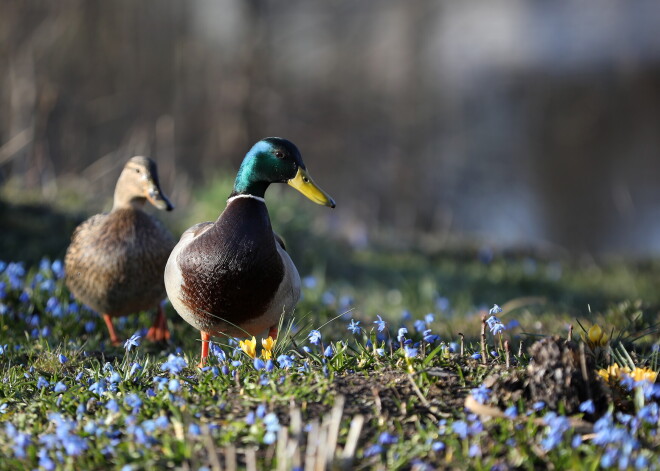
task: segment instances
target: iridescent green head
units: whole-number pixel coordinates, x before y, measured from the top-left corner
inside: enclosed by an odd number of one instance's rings
[[[232,195],[247,194],[263,198],[266,190],[271,183],[286,183],[292,186],[316,203],[335,208],[335,201],[314,183],[307,171],[298,148],[291,142],[283,138],[269,137],[257,142],[246,155],[241,165],[236,178]]]

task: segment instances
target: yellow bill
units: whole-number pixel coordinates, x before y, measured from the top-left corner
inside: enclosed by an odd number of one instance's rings
[[[299,191],[313,202],[333,208],[336,206],[334,201],[330,195],[329,195],[315,184],[305,169],[299,167],[296,175],[294,178],[287,181],[288,184]]]

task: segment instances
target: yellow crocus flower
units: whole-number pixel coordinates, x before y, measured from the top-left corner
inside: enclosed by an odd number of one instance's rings
[[[269,352],[272,352],[273,347],[275,346],[276,342],[270,335],[267,339],[262,339],[262,345],[265,350]]]
[[[586,337],[582,333],[581,335],[582,339],[593,349],[596,347],[602,347],[608,344],[609,338],[607,334],[606,335],[598,324],[594,324],[588,331]]]
[[[239,344],[240,347],[249,357],[254,359],[256,356],[256,338],[253,336],[251,340],[240,341]]]

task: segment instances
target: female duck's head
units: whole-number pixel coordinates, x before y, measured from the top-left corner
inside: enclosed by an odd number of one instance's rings
[[[298,148],[291,142],[283,138],[269,137],[257,142],[245,156],[237,175],[232,196],[240,194],[247,194],[264,198],[265,191],[271,183],[286,183],[295,188],[315,203],[335,208],[335,201],[314,183],[307,171]]]
[[[170,201],[163,193],[160,187],[156,163],[151,159],[141,156],[134,156],[125,165],[117,182],[115,190],[113,207],[116,209],[131,207],[141,208],[147,200],[158,209],[170,211],[174,208]]]

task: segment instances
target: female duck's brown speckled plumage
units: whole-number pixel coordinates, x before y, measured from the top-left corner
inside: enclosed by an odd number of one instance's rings
[[[76,228],[65,257],[66,284],[76,298],[102,314],[110,332],[111,341],[116,344],[119,340],[112,325],[112,318],[154,308],[158,309],[155,322],[148,335],[151,340],[164,340],[170,337],[160,303],[166,296],[163,278],[163,271],[169,255],[175,244],[175,239],[159,221],[142,210],[147,200],[159,209],[172,210],[172,205],[161,192],[158,180],[156,164],[146,157],[134,157],[127,162],[117,183],[113,207],[110,212],[93,216]]]

